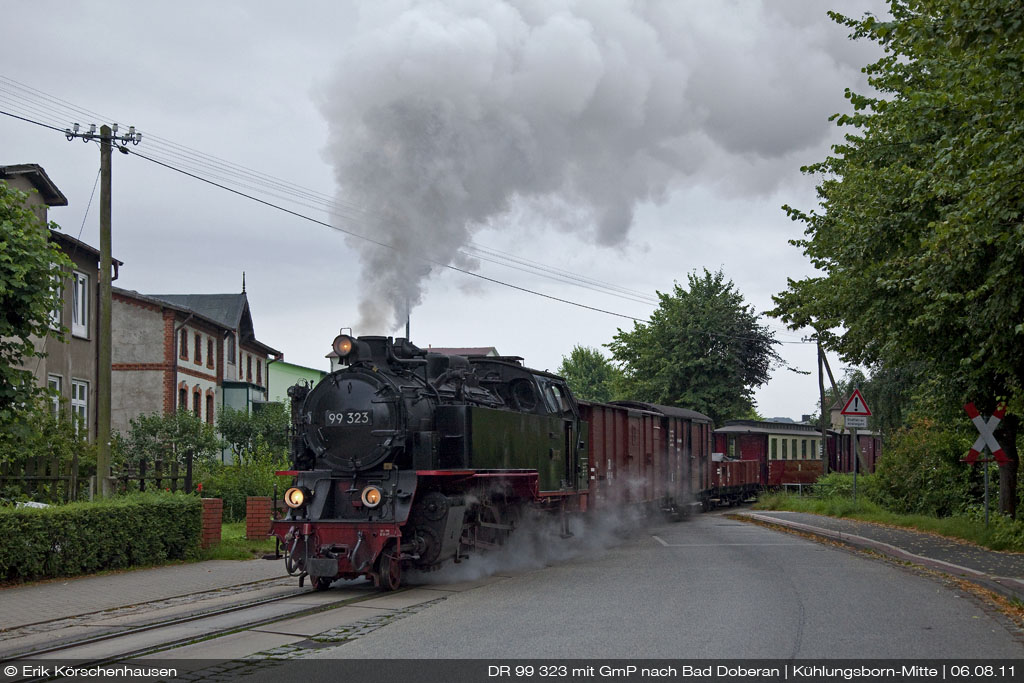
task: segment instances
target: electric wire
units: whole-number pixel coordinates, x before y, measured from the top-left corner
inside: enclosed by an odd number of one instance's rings
[[[404,252],[397,247],[311,217],[210,180],[145,155],[133,149],[127,149],[128,153],[166,168],[227,191],[279,210],[299,218],[339,231],[351,236],[381,247],[401,252]],[[448,264],[417,255],[417,258],[438,267],[448,269],[487,281],[563,303],[594,311],[643,323],[643,319],[606,310],[557,297],[485,276]]]
[[[140,153],[136,149],[120,145],[121,151],[218,188],[297,217],[340,232],[383,248],[402,251],[397,247],[330,223],[312,217],[228,186],[226,181],[245,186],[249,190],[266,192],[265,183],[281,185],[269,176],[255,172],[248,173],[249,178],[258,182],[255,186],[242,182],[234,177],[217,174],[222,183],[200,175],[202,168],[209,169],[211,165],[221,164],[222,168],[236,167],[243,168],[235,164],[217,162],[213,164],[206,162],[199,163],[190,170],[152,156]],[[486,276],[454,265],[432,260],[417,254],[417,258],[437,267],[451,270],[479,279],[561,303],[633,321],[638,324],[647,324],[647,320],[555,296]],[[535,264],[525,259],[507,255],[508,263],[480,255],[489,253],[487,249],[474,244],[469,255],[487,261],[515,268],[511,263],[518,263],[528,268],[534,268]],[[0,114],[50,129],[64,134],[66,129],[0,109]],[[697,329],[693,331],[717,337],[752,341],[756,338]],[[537,269],[547,269],[549,277],[553,277],[555,272],[580,280],[590,280],[566,271],[536,264]],[[321,209],[325,207],[298,202],[292,198],[278,196],[278,198],[304,205],[308,208]],[[779,344],[808,344],[814,342],[802,341],[787,341],[775,339]],[[180,147],[172,144],[167,152],[176,152]],[[605,292],[628,299],[623,293]],[[145,140],[151,140],[156,136],[146,133]],[[307,196],[316,196],[306,190]],[[503,254],[492,249],[490,253]],[[201,153],[202,157],[214,158]],[[80,112],[88,110],[73,109]],[[56,98],[49,99],[64,102]],[[187,158],[182,159],[188,165]],[[182,153],[177,152],[180,159]],[[7,81],[11,79],[0,78]]]
[[[168,141],[155,134],[140,130],[145,136],[148,148],[157,147],[150,155],[167,161],[168,156],[173,158],[175,164],[191,170],[249,190],[260,191],[304,207],[324,211],[341,219],[358,223],[359,217],[368,215],[360,207],[267,175],[233,162],[226,161],[192,148]],[[658,300],[650,295],[560,269],[471,243],[458,251],[464,255],[522,272],[526,272],[559,282],[574,284],[582,288],[609,294],[634,302],[657,306]],[[4,81],[50,103],[43,106],[59,122],[61,116],[69,118],[82,114],[104,118],[94,112],[76,106],[0,75],[0,91],[13,92],[2,87]],[[310,201],[298,201],[288,193],[293,193]]]
[[[128,154],[138,157],[184,175],[297,217],[346,234],[384,248],[405,253],[402,249],[390,244],[368,237],[297,212],[287,208],[231,188],[149,157],[131,148],[125,148]],[[430,259],[416,254],[417,258],[440,268],[448,269],[513,289],[570,305],[634,321],[639,324],[646,324],[648,321],[636,317],[599,308],[533,290],[489,277],[452,265]],[[693,332],[724,338],[752,341],[759,341],[759,338],[715,332],[708,330],[697,329]],[[806,342],[787,342],[776,340],[780,343],[789,343],[800,344]]]

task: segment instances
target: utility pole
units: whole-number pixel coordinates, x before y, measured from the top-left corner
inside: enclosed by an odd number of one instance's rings
[[[821,427],[822,441],[823,474],[828,474],[830,468],[828,458],[828,453],[826,435],[826,428],[831,422],[831,414],[830,407],[826,406],[825,399],[823,368],[827,372],[835,401],[840,399],[839,392],[821,342],[820,333],[816,333],[815,337],[817,342],[818,360],[819,390],[822,414],[822,423]],[[837,462],[840,454],[840,444],[838,438],[836,444]]]
[[[820,338],[817,342],[819,391],[821,410],[821,454],[823,466],[823,475],[828,475],[830,468],[827,439],[827,427],[829,419],[829,409],[826,405],[824,384],[823,359],[824,356]]]
[[[97,136],[95,124],[91,124],[89,131],[80,134],[79,124],[75,123],[72,128],[64,131],[69,141],[80,137],[85,143],[98,138],[100,143],[101,175],[100,190],[100,263],[99,286],[99,317],[97,373],[97,493],[102,498],[109,497],[113,492],[110,468],[111,464],[111,389],[112,341],[111,337],[112,299],[111,212],[112,178],[112,164],[111,153],[114,142],[120,143],[120,150],[127,155],[127,143],[138,144],[143,136],[131,126],[128,133],[117,137],[118,124],[102,125]]]

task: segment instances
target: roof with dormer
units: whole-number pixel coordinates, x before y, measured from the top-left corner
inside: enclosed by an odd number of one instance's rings
[[[283,353],[259,341],[255,337],[251,313],[246,292],[234,294],[148,294],[144,297],[166,303],[181,310],[186,310],[213,321],[225,328],[237,332],[240,343],[254,346],[267,354],[283,358]]]

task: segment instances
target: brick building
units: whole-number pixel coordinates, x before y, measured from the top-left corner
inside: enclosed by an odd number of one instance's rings
[[[217,415],[225,407],[251,412],[253,405],[267,401],[267,366],[271,359],[280,360],[284,354],[256,340],[247,294],[177,295],[146,295],[125,289],[113,288],[112,429],[127,430],[131,419],[141,414],[169,413],[185,408],[210,424],[215,424]]]

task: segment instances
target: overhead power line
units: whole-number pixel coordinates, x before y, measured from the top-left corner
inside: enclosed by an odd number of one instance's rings
[[[266,200],[254,196],[173,166],[128,148],[127,153],[138,157],[192,178],[289,214],[298,218],[326,227],[330,228],[380,247],[397,251],[404,251],[397,247],[311,217]],[[644,321],[635,317],[606,310],[557,297],[485,276],[456,266],[429,259],[421,255],[415,257],[435,266],[448,269],[497,284],[552,300],[590,310],[643,323]]]
[[[257,193],[307,208],[322,211],[350,223],[357,223],[366,213],[363,209],[301,186],[172,142],[145,130],[139,130],[146,134],[147,148],[156,148],[156,153],[142,154],[131,148],[123,151],[160,166],[253,201],[383,248],[403,251],[396,247],[335,224],[320,220],[260,197]],[[658,299],[647,294],[584,276],[471,242],[459,253],[480,260],[650,306],[658,306]],[[28,93],[40,100],[13,107],[18,113],[0,110],[0,114],[64,133],[68,120],[80,116],[104,117],[95,113],[0,76],[0,101],[10,106],[10,95]],[[645,324],[648,320],[551,295],[428,258],[419,254],[412,255],[434,266],[568,305]],[[702,333],[724,338],[751,339],[743,336],[698,329]],[[784,344],[806,344],[814,342],[776,340]]]
[[[364,222],[367,214],[361,207],[241,165],[171,141],[149,131],[139,130],[146,134],[148,155],[153,158],[232,187],[273,197],[293,205],[324,212],[350,225],[358,225]],[[458,251],[464,256],[596,292],[651,306],[657,306],[657,299],[645,293],[628,290],[618,285],[587,277],[477,244],[470,244]],[[0,75],[0,102],[26,117],[48,122],[56,129],[77,117],[108,118]]]

